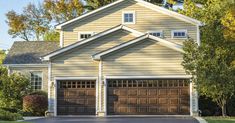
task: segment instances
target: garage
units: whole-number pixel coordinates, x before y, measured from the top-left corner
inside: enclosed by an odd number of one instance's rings
[[[63,80],[64,81],[57,81],[58,86],[57,87],[57,115],[95,115],[96,111],[95,101],[96,97],[96,81],[94,80],[71,80],[67,81]]]
[[[190,93],[189,80],[185,79],[132,79],[111,79],[107,80],[108,84],[107,95],[107,110],[109,115],[190,115]]]

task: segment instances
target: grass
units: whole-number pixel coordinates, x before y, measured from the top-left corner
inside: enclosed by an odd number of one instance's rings
[[[235,123],[235,117],[204,117],[205,120],[209,123]]]

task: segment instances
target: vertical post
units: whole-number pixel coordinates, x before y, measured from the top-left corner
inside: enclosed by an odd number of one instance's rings
[[[193,97],[192,92],[192,87],[193,89],[192,84],[192,79],[190,79],[190,115],[193,116],[193,98],[192,95]]]
[[[63,37],[64,39],[63,33],[62,29],[61,31],[60,29],[60,47],[62,48],[64,46],[64,42],[63,39],[64,41]]]

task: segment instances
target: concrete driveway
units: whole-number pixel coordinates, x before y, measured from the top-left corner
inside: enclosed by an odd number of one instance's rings
[[[173,118],[167,117],[169,118],[150,117],[111,117],[105,118],[87,117],[58,117],[54,118],[46,118],[34,120],[30,120],[26,122],[35,123],[198,123],[198,121],[190,117],[184,118]]]

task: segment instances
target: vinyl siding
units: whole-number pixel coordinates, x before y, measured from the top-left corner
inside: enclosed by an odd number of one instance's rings
[[[46,92],[48,91],[48,68],[46,67],[39,67],[41,68],[37,67],[12,67],[10,68],[11,72],[11,73],[18,72],[19,72],[23,74],[30,78],[30,72],[33,71],[39,71],[43,73],[43,79],[42,90]]]
[[[127,48],[116,52],[104,57],[102,61],[103,61],[103,76],[151,76],[170,75],[186,75],[182,65],[181,66],[182,58],[182,54],[179,52],[171,49],[167,47],[161,45],[156,42],[149,39],[146,39],[133,46],[129,46],[132,48]]]
[[[148,31],[162,30],[165,39],[171,41],[181,44],[186,39],[172,39],[171,36],[171,30],[181,29],[185,29],[188,30],[188,36],[196,40],[196,26],[192,24],[186,22],[167,15],[163,14],[142,6],[136,3],[136,2],[125,0],[125,1],[116,5],[112,7],[99,12],[94,15],[92,15],[81,20],[68,25],[63,29],[64,33],[64,46],[66,46],[75,42],[78,41],[78,33],[82,31],[90,31],[98,33],[120,24],[122,23],[122,12],[125,11],[135,11],[136,13],[136,24],[131,24],[125,25],[136,30],[144,33]]]
[[[126,41],[128,41],[134,38],[136,38],[128,32],[121,30],[119,30],[108,35],[100,38],[96,40],[76,48],[70,51],[65,53],[58,56],[52,60],[52,80],[54,76],[55,77],[61,77],[65,76],[76,77],[81,77],[90,76],[97,77],[98,75],[98,70],[99,62],[93,61],[91,57],[91,55],[92,55],[103,50],[110,48]]]

